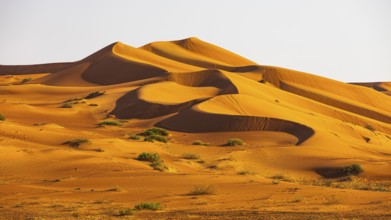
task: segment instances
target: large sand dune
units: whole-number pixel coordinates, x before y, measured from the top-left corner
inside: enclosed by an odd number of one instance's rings
[[[362,185],[385,180],[384,191],[388,191],[391,178],[391,82],[349,84],[302,72],[276,67],[260,65],[229,51],[196,38],[182,40],[150,43],[137,49],[119,42],[110,45],[79,61],[64,63],[12,66],[0,65],[0,113],[7,119],[0,122],[0,170],[0,219],[19,218],[34,215],[46,218],[61,218],[57,208],[52,214],[40,215],[42,210],[47,211],[48,203],[55,198],[67,207],[80,198],[85,198],[86,206],[98,208],[93,211],[83,208],[76,209],[87,216],[112,215],[109,211],[102,213],[102,205],[93,202],[100,199],[110,199],[112,209],[142,200],[156,200],[166,204],[165,211],[193,210],[211,213],[215,210],[239,210],[238,216],[245,215],[254,219],[247,204],[259,211],[258,199],[273,191],[274,200],[266,200],[265,212],[334,212],[348,212],[364,207],[363,215],[386,219],[390,214],[391,197],[388,192],[354,191],[365,205],[345,196],[353,191],[349,186],[345,191],[321,186],[309,186],[311,181],[328,179],[339,167],[355,163],[361,164],[365,171],[358,180]],[[167,129],[171,134],[169,144],[137,142],[128,139],[127,135],[136,133],[153,126]],[[221,189],[211,200],[193,201],[185,196],[190,184],[213,184]],[[168,167],[165,173],[155,171],[142,161],[133,160],[142,151],[152,151],[160,153]],[[286,192],[293,187],[306,189],[294,196],[306,198],[306,205],[299,202],[283,207],[277,204],[286,203]],[[89,138],[93,143],[74,149],[61,144],[67,140],[81,137]],[[181,160],[179,155],[191,151],[199,154],[203,160],[199,162]],[[226,147],[225,143],[228,138],[241,138],[246,144],[240,147]],[[98,122],[107,119],[122,122],[120,127],[97,127]],[[331,194],[344,205],[325,205],[321,202]],[[270,176],[281,176],[292,183],[270,184]],[[210,146],[191,146],[193,140],[210,142]],[[123,189],[115,194],[105,188],[120,185]],[[254,175],[237,176],[237,172],[250,170]],[[95,91],[106,91],[94,97],[87,96]],[[16,203],[21,201],[24,208],[18,211]],[[71,108],[59,108],[67,102],[71,104]],[[153,185],[150,181],[160,182],[160,186]],[[162,212],[160,218],[169,217]],[[147,214],[139,214],[147,218],[152,217]],[[37,201],[37,205],[25,205]],[[187,218],[185,214],[177,217]]]

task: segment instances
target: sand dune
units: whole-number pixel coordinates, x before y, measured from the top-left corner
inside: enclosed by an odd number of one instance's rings
[[[194,209],[204,213],[219,209],[229,213],[231,209],[248,211],[250,207],[260,208],[259,200],[270,194],[274,199],[262,199],[262,206],[272,212],[321,212],[350,211],[359,209],[380,219],[389,216],[390,192],[352,191],[360,185],[371,189],[377,191],[391,191],[388,184],[391,177],[391,82],[349,84],[302,72],[276,67],[260,65],[229,51],[196,38],[165,42],[153,42],[138,48],[116,42],[77,62],[14,66],[0,65],[0,112],[6,119],[0,122],[0,167],[0,181],[2,197],[0,201],[0,219],[28,217],[30,212],[38,216],[48,212],[48,201],[58,198],[68,207],[81,198],[86,198],[86,208],[76,209],[87,217],[113,216],[112,211],[101,211],[109,209],[95,200],[110,199],[112,208],[117,209],[140,200],[156,200],[167,204],[165,210],[188,212]],[[128,136],[154,126],[167,129],[170,133],[168,144],[129,140]],[[364,167],[365,172],[345,185],[329,177],[341,167],[357,162]],[[207,184],[219,186],[218,191],[210,201],[187,197],[189,184]],[[164,172],[155,171],[146,163],[135,159],[140,152],[159,152],[167,167]],[[88,137],[91,143],[82,145],[76,149],[63,145],[66,140]],[[226,147],[227,139],[241,138],[246,144],[239,147]],[[331,194],[341,201],[341,205],[324,205]],[[17,210],[19,200],[29,204],[44,204],[21,210]],[[98,126],[103,120],[116,121],[119,126]],[[184,159],[182,155],[188,153],[198,154],[201,159]],[[194,140],[199,140],[211,146],[192,146]],[[342,190],[325,187],[327,181],[334,181],[330,186],[346,188]],[[359,194],[361,199],[347,197],[349,193]],[[122,190],[108,188],[121,184]],[[100,95],[88,97],[98,91]],[[255,217],[245,213],[249,219]],[[54,217],[45,214],[44,218]],[[160,217],[165,218],[163,210]],[[58,214],[64,211],[54,210]]]

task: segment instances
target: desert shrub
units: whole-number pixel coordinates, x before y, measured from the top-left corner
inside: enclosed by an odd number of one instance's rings
[[[158,135],[161,136],[167,136],[169,135],[168,131],[164,130],[166,129],[158,128],[151,128],[149,129],[148,129],[140,133],[139,135],[146,136]]]
[[[92,103],[90,104],[88,105],[90,106],[98,106],[98,104]]]
[[[241,171],[240,171],[236,174],[241,175],[253,175],[257,173],[253,171],[243,170]]]
[[[67,102],[63,103],[60,107],[61,108],[72,108],[73,106],[73,104],[69,102]]]
[[[350,164],[352,165],[344,166],[342,169],[342,173],[345,175],[358,175],[364,171],[360,164]]]
[[[133,135],[129,135],[129,137],[127,138],[134,140],[142,140],[143,138],[143,136],[134,134]]]
[[[258,82],[262,83],[266,83],[267,82],[263,79],[262,79]]]
[[[164,165],[163,161],[159,160],[161,161],[155,161],[150,164],[150,165],[154,170],[163,171],[167,169],[168,168]]]
[[[211,185],[196,185],[194,186],[192,191],[190,191],[189,195],[210,195],[215,193],[215,187]]]
[[[153,142],[156,140],[156,141],[166,143],[168,142],[168,139],[166,137],[159,135],[149,135],[151,136],[146,136],[144,137],[144,141]]]
[[[90,140],[85,138],[76,138],[78,139],[69,140],[63,143],[65,145],[69,145],[71,147],[76,148],[80,146],[82,144],[86,143],[90,143]]]
[[[115,215],[118,216],[122,216],[133,215],[134,213],[134,211],[133,210],[129,208],[124,208],[126,209],[121,209],[117,211],[119,212]]]
[[[200,158],[201,157],[197,154],[191,153],[184,153],[182,156],[183,159],[195,160]]]
[[[366,124],[364,127],[369,130],[373,132],[375,131],[375,129],[372,125]]]
[[[22,83],[26,83],[32,80],[32,78],[26,78],[22,79],[21,83],[24,84]]]
[[[275,175],[271,177],[273,180],[282,181],[289,182],[293,182],[293,181],[290,177],[280,174],[276,175]]]
[[[115,120],[104,120],[106,121],[102,121],[97,124],[100,126],[106,126],[104,125],[111,126],[120,126],[123,124],[119,121]]]
[[[93,92],[89,94],[84,98],[86,99],[91,99],[102,95],[105,94],[105,91],[96,91],[94,92]]]
[[[244,142],[240,139],[235,138],[227,140],[227,143],[224,145],[231,146],[240,146],[244,144]]]
[[[192,145],[204,146],[208,146],[211,144],[204,142],[203,142],[199,140],[196,140],[192,142]]]
[[[137,158],[137,159],[141,161],[156,162],[161,161],[160,155],[157,153],[148,152],[144,152],[140,154],[139,154]]]
[[[5,119],[6,119],[4,115],[0,114],[0,121],[5,121]]]
[[[159,210],[161,208],[161,204],[159,203],[155,203],[149,202],[147,203],[140,203],[136,205],[135,204],[135,209],[138,210]]]

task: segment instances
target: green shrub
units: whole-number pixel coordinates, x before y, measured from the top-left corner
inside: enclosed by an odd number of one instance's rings
[[[168,139],[163,136],[159,135],[149,135],[151,136],[146,136],[144,137],[144,141],[152,142],[156,141],[155,140],[160,142],[167,143],[168,141]]]
[[[69,102],[65,102],[67,103],[63,103],[60,107],[61,108],[72,108],[73,106],[73,104]]]
[[[21,83],[24,84],[22,83],[26,83],[32,80],[32,78],[26,78],[22,79]]]
[[[138,160],[143,161],[156,162],[161,161],[160,155],[158,153],[144,152],[140,154],[139,154],[137,158]]]
[[[196,140],[192,142],[192,145],[204,146],[208,146],[211,144],[204,142],[203,142],[199,140]]]
[[[342,173],[345,175],[358,175],[363,172],[364,172],[364,171],[360,164],[350,164],[352,165],[344,166],[342,169]]]
[[[150,165],[154,170],[163,171],[167,169],[168,168],[164,165],[163,161],[155,161],[150,164]]]
[[[161,204],[159,203],[142,203],[135,205],[135,209],[138,210],[159,210],[161,208]]]
[[[200,156],[196,154],[192,153],[184,153],[182,156],[183,159],[195,160],[200,158]]]
[[[69,145],[71,147],[76,148],[80,146],[82,144],[86,143],[90,143],[90,140],[85,138],[76,138],[78,139],[69,140],[63,143],[65,145]]]
[[[132,209],[128,208],[124,209],[119,210],[117,214],[115,215],[119,216],[123,216],[132,215],[134,214],[134,211]]]
[[[94,92],[93,92],[86,96],[85,99],[91,99],[105,94],[105,91],[96,91]]]
[[[366,124],[364,127],[369,130],[373,132],[375,131],[375,129],[372,125]]]
[[[168,131],[164,130],[166,129],[158,128],[151,128],[149,129],[148,129],[140,133],[139,135],[146,136],[158,135],[161,136],[167,136],[169,135]]]
[[[197,185],[195,186],[194,186],[192,191],[188,194],[191,195],[210,195],[215,193],[215,187],[211,185]]]
[[[142,140],[143,138],[143,136],[134,134],[133,135],[129,135],[129,139],[136,140]]]
[[[231,146],[240,146],[244,144],[244,143],[241,139],[233,138],[235,139],[230,139],[226,141],[228,142],[224,145]]]
[[[0,121],[5,121],[5,119],[6,119],[4,115],[0,114]]]
[[[104,120],[106,121],[102,121],[97,124],[100,126],[106,126],[104,125],[111,126],[120,126],[123,124],[119,121],[115,120]]]

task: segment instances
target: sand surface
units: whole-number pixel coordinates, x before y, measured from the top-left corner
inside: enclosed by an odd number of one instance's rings
[[[229,51],[196,38],[189,38],[184,40],[150,43],[137,49],[119,42],[108,46],[82,60],[76,62],[19,66],[0,66],[0,112],[5,118],[0,124],[0,219],[114,219],[118,218],[141,219],[385,219],[391,219],[391,82],[361,83],[349,84],[293,70],[257,64]],[[134,140],[127,137],[153,127],[163,128],[169,131],[168,143]],[[146,162],[136,159],[141,152],[157,152],[165,163],[163,171],[155,170]],[[141,202],[159,202],[162,207],[159,211],[143,210],[128,216],[118,216],[121,209],[132,208]],[[348,177],[340,173],[340,167],[358,163],[365,170],[360,175]],[[209,195],[188,195],[196,185],[211,186],[213,192]],[[62,143],[77,138],[86,138],[90,141],[75,148]],[[245,142],[243,146],[226,146],[227,139],[238,138]],[[119,126],[98,126],[104,119],[119,122]],[[191,145],[196,139],[210,145],[206,146]],[[105,93],[92,98],[86,97],[97,90]],[[192,154],[195,158],[184,158],[184,154]],[[62,108],[66,102],[71,108]]]

